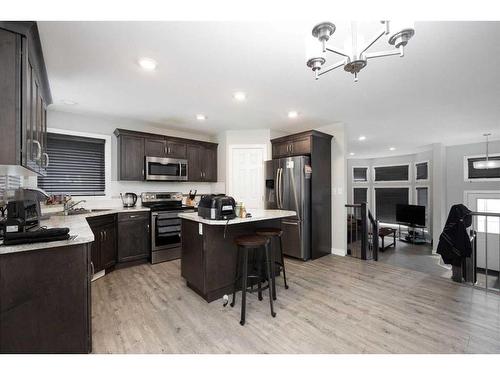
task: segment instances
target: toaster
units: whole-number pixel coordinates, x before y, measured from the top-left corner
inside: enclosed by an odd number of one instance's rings
[[[231,197],[221,194],[216,195],[214,194],[202,196],[198,206],[198,216],[199,216],[205,219],[216,220],[227,220],[232,219],[236,217],[235,210],[235,200]]]

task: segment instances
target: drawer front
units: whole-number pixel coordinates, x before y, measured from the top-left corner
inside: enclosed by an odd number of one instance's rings
[[[97,216],[93,217],[89,217],[88,216],[87,221],[91,227],[104,225],[113,224],[116,222],[116,214],[109,214],[107,215]]]
[[[128,213],[119,213],[118,216],[118,221],[120,222],[134,220],[149,220],[149,212],[132,212]]]

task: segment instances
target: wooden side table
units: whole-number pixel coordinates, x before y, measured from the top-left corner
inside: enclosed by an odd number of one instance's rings
[[[397,247],[396,246],[396,229],[387,227],[380,227],[378,233],[379,237],[380,237],[382,242],[381,246],[379,250],[382,251],[391,246]],[[386,246],[385,247],[384,240],[385,236],[388,236],[392,235],[393,237],[393,243]]]

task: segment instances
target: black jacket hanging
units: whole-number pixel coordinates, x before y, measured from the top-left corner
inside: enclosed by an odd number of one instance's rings
[[[472,249],[470,238],[467,232],[467,228],[471,226],[472,220],[471,211],[465,206],[461,204],[458,204],[451,207],[444,229],[440,236],[437,251],[437,253],[441,255],[443,260],[447,264],[451,264],[457,266],[461,266],[464,257],[471,257]]]

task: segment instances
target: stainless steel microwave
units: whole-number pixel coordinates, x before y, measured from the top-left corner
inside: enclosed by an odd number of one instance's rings
[[[187,181],[188,177],[188,163],[186,159],[180,159],[156,157],[150,157],[146,156],[145,161],[145,178],[149,181]]]

